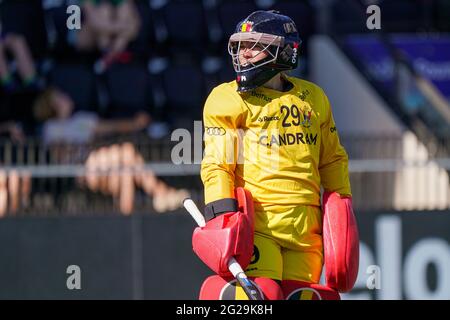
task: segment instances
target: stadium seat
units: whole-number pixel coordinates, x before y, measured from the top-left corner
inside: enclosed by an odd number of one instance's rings
[[[151,95],[149,83],[149,77],[148,72],[144,65],[137,63],[132,63],[130,64],[115,64],[110,67],[105,74],[105,84],[107,93],[109,98],[108,109],[108,115],[115,117],[131,117],[139,111],[149,111],[151,103]]]
[[[450,3],[446,0],[438,0],[436,3],[436,12],[438,29],[444,32],[450,32]]]
[[[343,0],[339,1],[336,1],[332,7],[332,18],[331,25],[329,25],[330,31],[341,33],[358,33],[367,31],[366,22],[367,16],[364,9],[360,4],[355,1],[351,0]]]
[[[168,52],[173,54],[182,51],[201,51],[201,46],[207,41],[207,30],[208,26],[206,25],[202,3],[198,1],[190,0],[183,1],[179,0],[172,1],[151,1],[150,4],[152,11],[152,15],[154,22],[156,39],[160,47],[170,45]],[[163,55],[165,50],[160,50]]]
[[[228,54],[227,56],[224,56],[222,61],[223,61],[221,70],[219,72],[219,81],[220,83],[225,82],[229,82],[235,80],[236,76],[232,63],[231,58]]]
[[[206,96],[205,93],[204,81],[201,70],[198,66],[186,64],[181,64],[179,65],[172,65],[163,73],[162,77],[167,101],[167,105],[170,110],[170,114],[176,114],[180,117],[195,120],[201,119],[201,114]]]
[[[280,1],[274,4],[272,8],[278,11],[282,14],[288,15],[297,25],[300,36],[303,38],[309,37],[313,33],[315,25],[313,9],[311,6],[306,3],[303,3],[299,1],[294,1]]]
[[[382,27],[387,29],[385,30],[389,32],[411,32],[418,31],[423,25],[424,19],[425,5],[422,5],[422,1],[399,0],[393,1],[388,1],[384,0],[379,3],[382,14]]]
[[[216,50],[214,54],[218,54],[218,44],[222,39],[223,36],[219,19],[218,10],[218,0],[204,0],[203,3],[204,10],[205,22],[207,26],[208,40],[210,44],[213,44],[213,50]]]
[[[155,34],[153,28],[154,26],[152,22],[151,11],[148,2],[143,0],[135,1],[136,6],[141,22],[140,29],[137,38],[132,41],[128,47],[128,51],[132,52],[134,60],[138,60],[142,61],[147,60],[154,46],[155,40]]]
[[[203,58],[202,65],[202,70],[205,81],[206,91],[207,95],[215,87],[221,83],[220,78],[220,71],[224,68],[225,62],[221,56],[208,56]]]
[[[96,80],[93,70],[88,65],[80,64],[56,64],[49,74],[49,83],[59,88],[68,94],[74,101],[76,110],[95,110],[97,107]]]

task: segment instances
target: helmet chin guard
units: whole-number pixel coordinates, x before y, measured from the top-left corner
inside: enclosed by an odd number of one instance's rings
[[[255,89],[268,81],[280,72],[287,70],[295,69],[298,64],[298,49],[301,42],[294,22],[288,17],[280,14],[274,11],[255,11],[237,25],[235,33],[230,36],[228,47],[228,51],[232,58],[233,66],[237,76],[238,92],[244,92]],[[253,59],[257,58],[260,53],[266,56],[262,59],[257,59],[252,62],[247,60],[243,65],[241,59],[241,49],[243,42],[254,44],[250,49],[258,48],[260,51]]]

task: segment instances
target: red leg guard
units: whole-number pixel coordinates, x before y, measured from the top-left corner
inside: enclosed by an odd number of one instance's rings
[[[317,284],[313,284],[305,282],[292,280],[285,280],[281,282],[281,287],[285,297],[286,297],[286,300],[340,300],[340,296],[338,292],[328,287],[321,285]]]
[[[248,300],[246,295],[236,280],[232,277],[223,277],[216,275],[207,278],[201,287],[199,299],[202,300]],[[260,290],[265,300],[283,300],[284,298],[281,288],[276,281],[268,278],[259,278],[249,277],[249,279],[255,283]]]
[[[359,238],[357,222],[353,210],[352,197],[341,197],[337,192],[325,192],[323,196],[323,235],[325,277],[326,285],[341,292],[347,292],[352,289],[357,279],[359,263]]]

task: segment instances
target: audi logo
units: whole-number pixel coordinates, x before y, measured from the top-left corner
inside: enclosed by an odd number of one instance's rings
[[[226,130],[222,127],[205,127],[205,130],[206,134],[216,136],[222,136],[226,134]]]

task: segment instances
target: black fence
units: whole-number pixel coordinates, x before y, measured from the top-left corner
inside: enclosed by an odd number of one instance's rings
[[[19,216],[117,216],[135,213],[150,213],[174,211],[177,207],[158,208],[152,188],[145,185],[153,175],[170,188],[187,191],[196,202],[203,203],[203,186],[200,176],[200,165],[194,161],[195,148],[202,148],[201,137],[192,146],[192,164],[174,164],[171,158],[172,148],[178,143],[169,139],[153,140],[143,135],[115,141],[100,141],[92,144],[72,145],[45,145],[41,142],[31,140],[23,144],[14,144],[6,140],[0,141],[0,217]],[[349,170],[355,208],[359,210],[423,210],[446,209],[450,207],[449,189],[450,157],[439,150],[432,152],[431,144],[423,145],[410,133],[402,136],[342,136],[341,140],[349,156]],[[126,163],[112,158],[122,158],[126,156],[135,159]],[[128,204],[124,210],[124,200]]]

